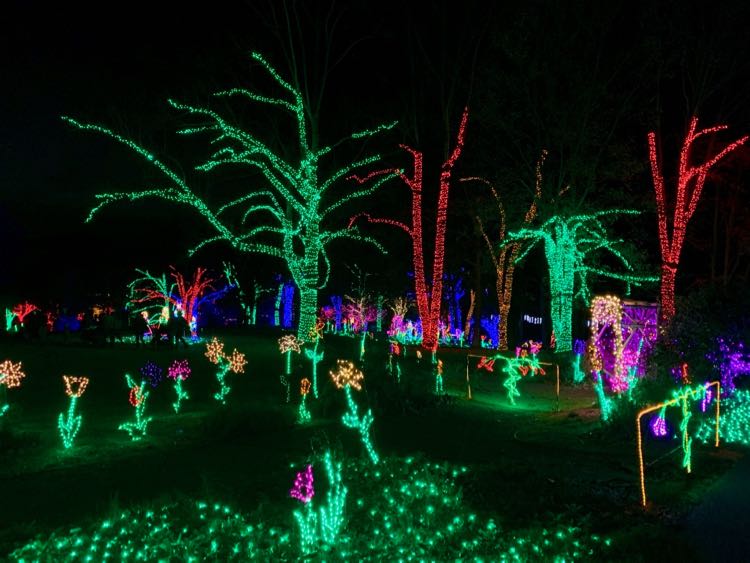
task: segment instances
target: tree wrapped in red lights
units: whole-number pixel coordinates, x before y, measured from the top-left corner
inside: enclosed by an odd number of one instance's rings
[[[185,276],[170,265],[171,276],[174,280],[174,284],[168,284],[164,274],[160,278],[138,270],[143,276],[130,284],[132,298],[131,303],[141,306],[141,310],[146,310],[155,303],[182,310],[185,319],[190,322],[197,316],[199,303],[204,300],[218,297],[219,292],[207,294],[208,290],[214,289],[212,284],[217,280],[206,275],[207,270],[201,267],[197,268],[193,275],[192,280],[186,280]]]
[[[195,168],[206,173],[218,167],[242,166],[260,175],[264,181],[258,186],[255,178],[243,194],[219,206],[210,205],[180,174],[147,149],[108,128],[63,117],[73,126],[107,135],[143,157],[164,176],[168,187],[134,191],[97,194],[98,204],[90,212],[87,222],[104,207],[117,202],[130,202],[147,198],[156,198],[190,207],[208,221],[215,233],[190,250],[191,254],[208,244],[224,241],[240,252],[263,254],[284,260],[300,294],[300,311],[297,336],[303,340],[316,323],[318,291],[326,286],[330,272],[327,247],[334,241],[344,239],[371,243],[384,252],[383,247],[372,238],[361,236],[354,228],[332,228],[326,224],[332,213],[341,206],[371,194],[395,174],[384,175],[365,187],[339,196],[334,194],[336,186],[356,169],[365,168],[382,159],[378,154],[349,161],[339,168],[328,165],[335,150],[343,140],[327,146],[319,146],[317,114],[305,101],[304,91],[290,84],[260,53],[251,53],[251,58],[265,70],[279,93],[270,96],[237,87],[215,94],[222,98],[241,99],[290,114],[296,136],[296,146],[291,150],[275,149],[254,133],[243,128],[214,109],[169,101],[170,105],[197,120],[197,124],[180,130],[182,135],[207,134],[211,139],[211,152],[204,163]],[[356,140],[368,138],[394,127],[394,122],[351,134],[347,139]]]
[[[750,136],[745,136],[731,143],[702,164],[696,166],[690,165],[694,143],[699,137],[727,129],[728,125],[720,125],[697,130],[698,117],[693,116],[681,148],[677,174],[675,195],[670,234],[668,224],[667,199],[664,180],[663,168],[659,161],[656,144],[656,132],[648,132],[649,156],[657,206],[659,239],[662,258],[661,277],[661,307],[662,319],[667,322],[673,318],[675,313],[675,281],[682,248],[685,238],[687,225],[696,210],[705,182],[710,171],[719,161],[746,142]]]
[[[27,301],[22,303],[18,304],[13,307],[12,312],[17,317],[20,324],[23,325],[25,317],[29,314],[34,311],[38,311],[39,309],[37,306]]]
[[[369,222],[388,224],[403,229],[412,239],[412,245],[417,306],[422,323],[423,340],[422,344],[424,348],[433,352],[437,349],[438,339],[438,324],[441,306],[444,262],[444,253],[449,191],[453,167],[460,156],[464,145],[465,131],[468,118],[468,108],[464,108],[458,131],[455,146],[449,156],[443,163],[441,169],[438,199],[431,287],[427,282],[423,244],[422,208],[423,174],[423,153],[404,145],[399,145],[412,155],[414,172],[411,178],[401,171],[396,171],[399,176],[410,189],[412,194],[412,221],[410,226],[396,220],[381,218],[374,218],[365,213],[351,218],[350,225],[359,217],[365,217]],[[373,174],[389,174],[393,170],[384,170]],[[354,178],[360,183],[368,179]]]
[[[506,236],[506,212],[501,199],[495,188],[482,178],[466,178],[461,181],[479,180],[489,185],[497,205],[500,218],[497,242],[493,244],[486,232],[480,217],[476,217],[483,237],[486,243],[496,271],[496,291],[499,305],[498,328],[499,341],[498,349],[503,350],[508,350],[508,318],[511,304],[513,280],[513,276],[518,255],[522,247],[522,242],[515,242],[509,245],[504,244]],[[541,196],[542,179],[541,168],[548,151],[544,150],[536,166],[536,176],[534,196],[531,204],[524,217],[523,225],[528,226],[536,216],[538,203]]]

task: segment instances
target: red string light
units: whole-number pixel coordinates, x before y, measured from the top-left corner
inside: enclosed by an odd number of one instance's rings
[[[442,164],[440,177],[432,274],[432,287],[426,282],[423,243],[422,210],[423,166],[423,153],[405,145],[399,145],[412,155],[414,172],[411,178],[398,170],[398,175],[410,189],[412,194],[412,222],[410,227],[401,222],[384,218],[374,218],[367,214],[363,214],[353,217],[350,221],[350,228],[359,217],[365,217],[369,222],[387,224],[403,229],[412,239],[415,286],[417,306],[422,323],[423,339],[422,346],[428,350],[436,351],[438,342],[438,325],[442,295],[442,282],[444,263],[444,252],[449,191],[453,167],[460,156],[464,145],[465,131],[468,118],[468,108],[464,108],[457,135],[456,144],[448,159]],[[390,170],[381,170],[371,174],[385,174],[394,171]],[[356,181],[363,182],[368,178],[351,177]]]
[[[687,225],[695,211],[710,169],[722,159],[747,141],[747,135],[731,143],[713,157],[698,166],[689,165],[694,141],[704,135],[727,129],[726,124],[697,130],[698,118],[694,116],[691,120],[689,128],[681,148],[676,188],[675,207],[672,216],[672,232],[669,236],[667,207],[663,172],[658,159],[656,144],[656,135],[653,131],[648,133],[649,155],[657,205],[659,238],[662,257],[661,303],[663,320],[668,321],[675,315],[675,305],[674,301],[676,276],[681,252],[685,237]]]
[[[17,305],[13,307],[12,312],[17,316],[20,323],[23,324],[25,317],[29,314],[34,311],[39,310],[37,306],[29,302],[25,302]]]

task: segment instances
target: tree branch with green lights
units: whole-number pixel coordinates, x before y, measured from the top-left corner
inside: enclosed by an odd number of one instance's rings
[[[326,174],[320,160],[338,145],[316,147],[312,140],[312,124],[308,118],[303,94],[283,79],[274,67],[259,53],[251,53],[251,59],[262,66],[280,91],[277,95],[267,96],[246,89],[236,88],[216,93],[217,98],[240,98],[289,113],[296,123],[297,155],[291,160],[281,156],[282,151],[273,148],[254,134],[227,120],[216,110],[168,100],[172,107],[200,120],[200,124],[183,128],[178,133],[184,135],[208,135],[215,150],[196,170],[206,173],[218,167],[237,165],[257,171],[265,181],[262,187],[249,187],[247,193],[222,205],[214,206],[190,187],[185,179],[149,150],[108,128],[63,117],[65,121],[78,128],[103,134],[119,142],[144,158],[164,176],[168,185],[137,191],[103,193],[96,196],[97,204],[89,213],[87,222],[109,204],[155,198],[188,206],[195,210],[213,227],[214,235],[200,242],[191,250],[191,254],[212,243],[224,241],[240,252],[265,254],[284,260],[300,292],[299,338],[304,338],[315,324],[318,292],[327,282],[330,268],[325,246],[338,238],[368,243],[383,251],[375,239],[360,234],[356,228],[335,229],[324,226],[324,219],[341,206],[372,194],[397,173],[367,175],[367,185],[340,197],[335,194],[333,188],[357,170],[369,167],[381,160],[380,155],[364,156]],[[370,137],[393,128],[394,122],[351,134],[348,139],[356,140]],[[321,272],[321,261],[326,267],[325,277]]]
[[[524,259],[539,243],[543,243],[549,274],[551,298],[551,314],[554,332],[557,339],[557,352],[568,352],[572,350],[572,306],[576,296],[588,303],[590,296],[588,281],[590,274],[623,281],[626,285],[626,293],[630,292],[631,286],[658,281],[658,276],[637,275],[631,262],[622,251],[622,239],[609,239],[604,222],[607,219],[640,214],[637,210],[616,209],[568,216],[555,215],[536,228],[523,228],[508,234],[506,244],[518,241],[527,241],[526,249],[516,258],[516,264]],[[620,273],[593,265],[593,258],[607,254],[626,270]]]

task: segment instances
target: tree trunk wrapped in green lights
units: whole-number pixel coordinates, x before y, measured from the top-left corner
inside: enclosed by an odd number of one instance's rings
[[[557,340],[556,353],[570,352],[572,348],[572,307],[575,296],[580,296],[587,304],[590,295],[586,278],[589,273],[619,280],[626,282],[628,294],[632,285],[659,281],[657,276],[641,276],[630,273],[616,273],[591,265],[587,261],[591,255],[599,251],[606,251],[617,259],[625,268],[627,272],[633,272],[633,266],[617,247],[623,241],[607,239],[606,230],[602,222],[603,218],[639,214],[637,210],[608,210],[566,217],[553,216],[537,228],[524,228],[508,234],[506,245],[523,239],[530,242],[515,262],[522,260],[538,242],[543,241],[549,274],[551,299],[551,314],[553,329]],[[579,289],[575,292],[576,276],[579,280]]]
[[[355,227],[336,229],[324,228],[324,222],[334,210],[350,201],[370,195],[396,173],[368,175],[366,185],[351,172],[371,165],[381,159],[378,154],[353,161],[321,178],[320,163],[340,142],[329,146],[317,147],[312,132],[318,127],[308,116],[302,93],[282,78],[271,64],[257,52],[250,56],[263,67],[283,93],[280,97],[271,97],[237,88],[217,93],[218,97],[238,97],[287,111],[295,118],[298,152],[291,162],[281,150],[274,150],[255,135],[226,120],[216,110],[169,101],[171,106],[201,120],[201,124],[181,130],[181,134],[209,134],[215,151],[197,170],[206,172],[223,165],[241,165],[257,170],[268,185],[264,188],[252,187],[243,195],[214,209],[189,186],[183,177],[145,148],[105,127],[82,123],[67,117],[62,118],[78,128],[99,132],[111,137],[145,158],[167,178],[168,187],[135,191],[97,194],[98,205],[91,210],[87,222],[102,208],[115,202],[157,198],[190,206],[201,214],[213,227],[215,235],[199,243],[190,254],[212,242],[225,241],[238,251],[265,254],[284,260],[300,292],[299,338],[304,338],[315,324],[318,292],[326,284],[330,271],[326,246],[336,239],[352,239],[372,243],[383,252],[382,246],[370,237],[361,235]],[[336,197],[330,192],[333,185],[351,177],[357,180],[357,188],[341,197]],[[362,139],[393,127],[396,122],[350,135],[349,139]],[[321,260],[325,266],[325,276],[321,280]]]

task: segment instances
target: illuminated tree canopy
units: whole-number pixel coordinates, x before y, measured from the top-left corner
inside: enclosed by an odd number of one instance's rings
[[[551,314],[554,333],[557,339],[556,352],[568,352],[572,350],[572,305],[575,297],[579,296],[588,304],[590,294],[587,281],[589,274],[625,281],[629,293],[631,285],[658,281],[657,277],[636,275],[631,264],[618,247],[622,240],[608,239],[603,219],[626,215],[637,215],[639,211],[619,209],[569,216],[553,216],[538,227],[521,229],[507,234],[507,244],[524,240],[530,242],[515,262],[521,261],[539,242],[543,242],[549,272],[551,299]],[[592,264],[592,258],[607,252],[623,265],[627,273],[617,273]],[[577,277],[578,291],[574,292]]]
[[[303,94],[283,79],[272,65],[260,53],[252,53],[251,58],[262,66],[282,92],[279,97],[262,95],[246,89],[236,88],[216,93],[217,98],[238,97],[290,113],[295,120],[298,149],[294,162],[289,161],[254,134],[229,121],[213,109],[193,106],[169,100],[171,106],[201,120],[202,124],[184,128],[178,132],[183,135],[208,134],[214,153],[197,170],[205,172],[227,165],[245,166],[259,172],[266,184],[260,187],[250,186],[245,194],[218,206],[209,205],[180,174],[149,150],[104,126],[82,123],[66,116],[62,119],[79,128],[104,134],[123,144],[155,166],[167,181],[166,187],[153,187],[140,191],[104,193],[96,195],[98,203],[90,212],[87,223],[103,208],[114,203],[156,198],[192,207],[210,223],[216,233],[190,250],[191,254],[211,243],[224,241],[240,252],[265,254],[284,260],[300,292],[300,309],[298,336],[303,339],[315,324],[318,292],[327,282],[331,270],[326,248],[333,240],[346,239],[371,243],[384,252],[382,246],[373,238],[361,235],[356,228],[324,228],[324,223],[337,208],[350,202],[370,195],[395,174],[391,173],[370,176],[355,189],[340,197],[332,193],[332,188],[350,176],[353,170],[366,167],[380,160],[380,155],[362,157],[324,174],[319,163],[340,143],[321,147],[313,146],[310,121],[307,117]],[[396,126],[395,122],[351,134],[349,140],[366,138]],[[234,215],[239,216],[239,222],[232,220]]]

